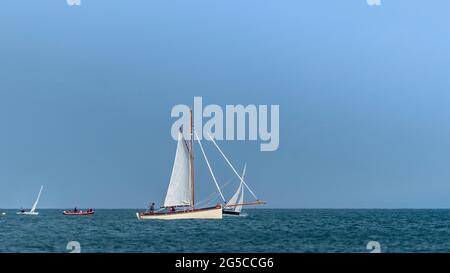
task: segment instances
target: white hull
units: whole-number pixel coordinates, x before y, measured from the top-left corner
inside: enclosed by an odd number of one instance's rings
[[[20,215],[32,215],[34,216],[39,215],[39,212],[18,212],[15,214]]]
[[[137,218],[140,220],[166,220],[189,219],[222,219],[222,207],[215,207],[213,208],[202,209],[186,211],[182,211],[170,213],[156,213],[152,214],[146,213],[136,213]]]

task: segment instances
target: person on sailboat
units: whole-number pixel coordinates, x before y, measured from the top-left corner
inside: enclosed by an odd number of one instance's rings
[[[78,212],[77,207],[75,207],[73,212],[76,212],[74,213]]]
[[[175,207],[171,207],[170,210],[170,212],[175,212],[176,211]]]
[[[154,213],[154,209],[155,203],[151,203],[151,204],[149,209],[150,213]]]

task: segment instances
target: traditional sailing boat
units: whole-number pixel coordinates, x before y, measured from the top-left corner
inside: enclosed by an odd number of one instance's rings
[[[182,128],[179,131],[177,147],[174,163],[170,180],[162,211],[151,212],[144,212],[136,213],[137,219],[142,220],[161,219],[165,220],[176,219],[222,219],[222,205],[217,205],[213,207],[197,208],[195,207],[194,198],[194,168],[193,145],[192,111],[191,109],[190,143],[188,144],[183,135]]]
[[[40,213],[35,211],[40,197],[41,193],[43,189],[43,184],[40,189],[39,193],[35,202],[31,210],[30,211],[26,211],[22,210],[22,211],[16,213],[16,214],[21,215],[40,215],[38,214]]]
[[[161,219],[222,219],[222,214],[239,214],[243,206],[252,205],[265,204],[265,202],[259,200],[253,192],[244,181],[245,169],[242,176],[239,175],[231,163],[219,147],[209,133],[208,135],[210,139],[239,178],[241,182],[237,192],[227,204],[226,202],[204,150],[199,137],[193,129],[192,114],[192,109],[190,112],[190,140],[189,144],[184,138],[182,128],[179,130],[177,149],[171,176],[163,207],[163,210],[136,213],[138,220]],[[194,167],[193,144],[194,132],[197,139],[199,146],[204,157],[211,175],[222,199],[225,205],[218,204],[212,207],[198,208],[194,208]],[[257,201],[254,202],[244,202],[243,197],[244,185]],[[239,196],[239,202],[237,202]]]

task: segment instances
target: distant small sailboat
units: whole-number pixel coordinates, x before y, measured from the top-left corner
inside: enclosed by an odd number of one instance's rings
[[[36,212],[36,208],[38,203],[43,189],[43,184],[40,189],[39,193],[35,202],[31,210],[29,211],[25,211],[23,210],[19,212],[16,213],[19,215],[39,215],[39,212]]]

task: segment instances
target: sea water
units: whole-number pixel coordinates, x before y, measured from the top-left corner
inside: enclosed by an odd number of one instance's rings
[[[78,241],[81,252],[355,252],[359,253],[368,252],[367,245],[370,241],[377,241],[381,247],[381,252],[450,252],[450,210],[355,210],[309,209],[244,209],[245,216],[226,216],[221,220],[181,220],[169,221],[159,220],[139,221],[134,214],[139,210],[120,209],[118,210],[97,210],[94,216],[63,216],[61,210],[39,210],[40,216],[17,216],[13,210],[0,210],[8,214],[0,217],[0,252],[69,252],[67,246],[70,241]]]

